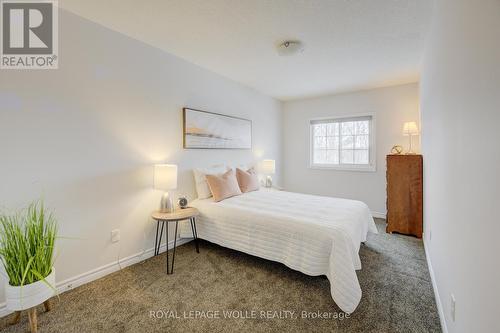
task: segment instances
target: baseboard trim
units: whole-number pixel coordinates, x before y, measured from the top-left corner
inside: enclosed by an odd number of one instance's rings
[[[377,212],[375,211],[371,211],[372,216],[375,218],[387,219],[386,218],[386,213]]]
[[[436,282],[435,276],[431,260],[429,254],[425,239],[423,237],[424,249],[427,263],[429,272],[430,274],[432,284],[439,316],[442,329],[442,333],[448,333],[448,331],[445,319],[444,311]]]
[[[78,287],[85,284],[93,281],[124,268],[145,260],[154,256],[154,247],[146,250],[118,260],[89,271],[56,283],[56,287],[58,294],[60,294]],[[0,318],[10,314],[13,312],[6,308],[6,303],[0,303]],[[182,238],[177,240],[176,246],[182,245],[192,240],[191,238]],[[160,253],[165,252],[166,250],[166,244],[162,244],[160,247]],[[175,246],[173,240],[168,243],[168,248],[171,249]]]

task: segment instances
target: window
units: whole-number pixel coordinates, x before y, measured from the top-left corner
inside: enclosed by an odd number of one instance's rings
[[[375,166],[373,124],[373,116],[362,116],[359,117],[323,119],[311,120],[310,124],[311,130],[311,167],[321,167],[354,170],[358,170],[375,171]]]

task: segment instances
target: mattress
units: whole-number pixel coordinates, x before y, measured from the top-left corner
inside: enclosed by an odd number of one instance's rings
[[[370,211],[366,204],[359,201],[310,195],[266,189],[247,193],[214,203],[213,198],[195,200],[189,204],[201,211],[196,222],[198,237],[217,244],[253,255],[282,263],[291,268],[311,276],[326,275],[330,282],[331,296],[341,310],[351,314],[360,302],[362,293],[355,270],[361,269],[361,261],[358,253],[361,242],[366,241],[368,232],[378,233]],[[193,237],[188,223],[182,223],[181,228],[181,237]]]

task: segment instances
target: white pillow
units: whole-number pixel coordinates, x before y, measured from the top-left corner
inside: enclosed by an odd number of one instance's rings
[[[196,187],[197,194],[199,199],[204,199],[212,197],[212,194],[207,182],[206,177],[207,174],[218,175],[225,173],[229,169],[224,165],[218,165],[213,167],[205,168],[199,168],[193,169],[193,171]]]

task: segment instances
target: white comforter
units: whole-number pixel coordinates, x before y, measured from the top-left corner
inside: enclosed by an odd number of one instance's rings
[[[362,268],[359,253],[360,242],[366,241],[368,231],[378,233],[372,217],[366,204],[359,201],[261,189],[215,203],[212,198],[194,201],[190,204],[201,212],[197,220],[198,237],[220,245],[284,264],[291,268],[312,276],[326,275],[330,281],[332,298],[343,311],[350,313],[355,310],[360,301],[362,293],[355,270]],[[191,237],[191,231],[188,223],[183,223],[181,227],[181,237]]]

